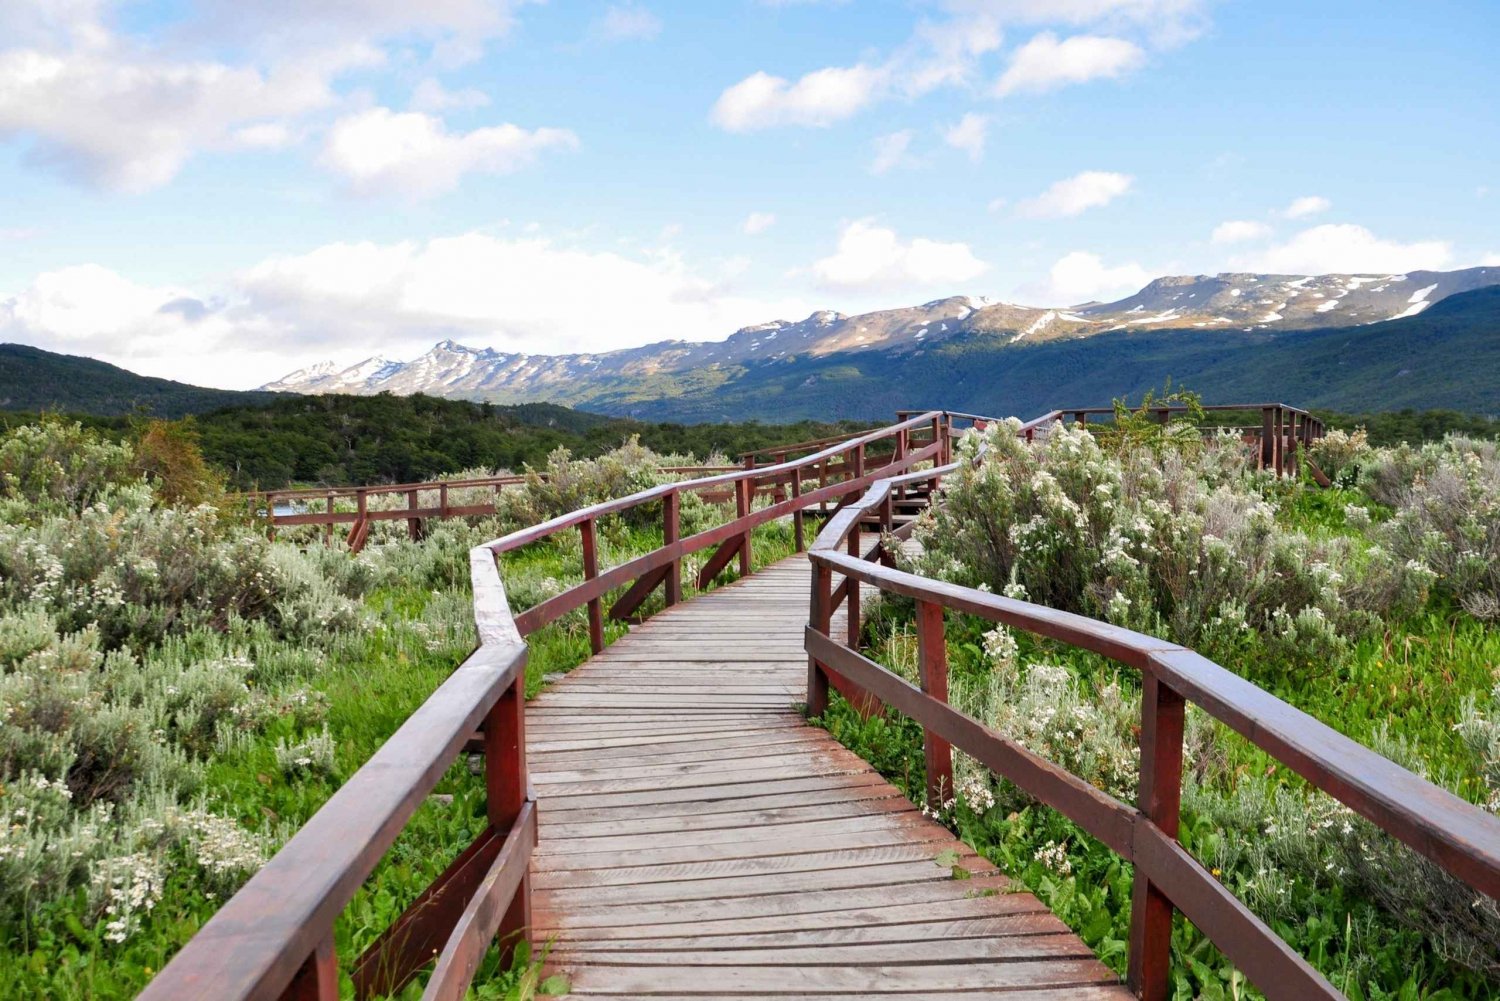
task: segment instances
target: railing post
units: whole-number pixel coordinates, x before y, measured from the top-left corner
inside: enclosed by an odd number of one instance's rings
[[[1140,748],[1141,767],[1138,804],[1143,816],[1168,836],[1176,839],[1179,827],[1185,705],[1183,697],[1149,673],[1143,678]],[[1137,868],[1134,879],[1127,982],[1143,1001],[1163,1001],[1170,996],[1170,960],[1173,907],[1169,899]]]
[[[525,752],[525,673],[523,669],[488,713],[484,726],[487,808],[487,818],[492,828],[503,837],[516,820],[524,805],[527,795],[528,779]],[[528,937],[531,923],[529,873],[522,878],[497,934],[505,963],[522,937]]]
[[[332,928],[328,935],[318,943],[313,952],[304,962],[281,995],[281,1001],[338,1001],[340,996],[338,970]]]
[[[902,464],[908,449],[908,429],[900,429],[896,434],[892,467],[895,473],[898,474],[904,471]],[[903,484],[897,488],[899,496],[904,499],[907,487]]]
[[[409,514],[407,521],[409,538],[415,541],[421,537],[421,520],[412,513],[417,511],[420,507],[419,496],[419,490],[413,489],[408,492],[407,498],[408,502],[407,507]]]
[[[846,576],[847,594],[846,606],[847,614],[847,644],[851,649],[858,650],[860,645],[860,606],[859,583],[855,577]],[[852,523],[848,536],[848,553],[856,559],[860,557],[861,529],[857,519]]]
[[[934,441],[938,446],[937,454],[934,459],[934,467],[944,465],[951,461],[952,440],[951,435],[951,423],[945,420],[942,414],[934,417],[932,422],[933,436]],[[939,487],[938,477],[934,477],[928,481],[929,503],[933,503]]]
[[[792,498],[798,503],[793,512],[793,522],[796,552],[800,552],[805,549],[804,514],[800,501],[802,490],[801,466],[794,468],[791,472],[791,490]]]
[[[589,519],[580,523],[583,565],[585,580],[591,580],[598,575],[598,561],[595,520]],[[591,649],[595,654],[604,650],[603,631],[603,617],[601,599],[595,598],[588,602],[588,625]]]
[[[746,518],[752,509],[754,482],[750,476],[736,483],[737,513],[739,518]],[[751,573],[752,557],[752,529],[747,525],[742,536],[741,547],[739,553],[739,571],[742,578]]]
[[[324,545],[332,545],[333,531],[333,525],[332,516],[335,512],[335,498],[333,493],[330,491],[326,498],[326,514],[330,516],[328,521],[324,527]]]
[[[680,494],[675,490],[666,494],[663,499],[663,545],[670,546],[680,540]],[[667,606],[673,606],[681,600],[681,558],[673,558],[667,573],[665,593],[665,602]]]
[[[1273,408],[1265,406],[1262,410],[1261,450],[1260,463],[1261,469],[1272,468],[1274,461],[1274,427]]]
[[[447,482],[442,482],[439,486],[439,505],[441,517],[447,517],[449,505],[449,486]]]
[[[812,587],[810,604],[809,623],[814,630],[826,636],[831,632],[832,574],[831,568],[815,562],[812,568]],[[827,674],[813,657],[808,655],[807,712],[810,717],[821,716],[827,709],[829,684]]]
[[[916,621],[921,688],[926,694],[946,704],[948,700],[948,671],[943,606],[933,602],[917,600]],[[927,785],[927,800],[930,808],[937,809],[954,796],[951,744],[924,727],[924,751]]]

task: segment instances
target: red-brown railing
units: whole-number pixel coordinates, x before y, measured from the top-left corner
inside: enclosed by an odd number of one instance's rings
[[[477,547],[470,554],[478,648],[247,884],[218,911],[140,995],[149,1001],[288,999],[331,1001],[340,994],[333,924],[421,803],[480,730],[485,759],[488,827],[352,965],[356,997],[398,992],[435,959],[423,998],[462,999],[488,947],[498,938],[511,948],[528,932],[530,896],[526,868],[537,837],[535,806],[526,777],[524,717],[525,636],[570,611],[587,606],[592,648],[603,648],[602,598],[615,588],[631,585],[611,613],[631,615],[652,590],[665,583],[668,605],[681,599],[681,559],[714,547],[698,581],[704,587],[738,555],[741,572],[749,572],[753,528],[792,515],[799,549],[803,544],[803,516],[816,505],[850,503],[884,473],[947,460],[950,442],[944,413],[931,412],[833,445],[796,461],[658,486],[550,520]],[[583,582],[516,615],[507,601],[496,558],[506,552],[575,527],[582,535]],[[663,544],[649,553],[601,572],[595,532],[599,519],[654,504],[662,506]],[[682,495],[735,496],[736,516],[725,524],[681,539],[679,517]],[[865,450],[888,447],[895,458],[877,470],[865,469]],[[768,485],[782,484],[787,495],[756,509],[752,498]]]
[[[913,480],[952,472],[956,465],[882,480],[828,522],[809,551],[812,567],[811,619],[804,635],[809,658],[808,713],[819,716],[827,707],[829,683],[868,709],[880,702],[923,725],[928,793],[935,800],[953,793],[951,749],[956,747],[1066,817],[1135,866],[1127,981],[1142,997],[1151,1001],[1168,997],[1173,909],[1183,912],[1268,998],[1342,998],[1342,994],[1284,942],[1180,845],[1178,839],[1185,705],[1190,700],[1292,770],[1479,892],[1500,899],[1500,820],[1351,740],[1192,650],[1104,622],[895,570],[881,547],[861,559],[860,522],[874,518],[888,525],[892,493]],[[974,615],[1103,655],[1142,673],[1141,769],[1137,805],[1127,805],[948,705],[944,609]],[[920,685],[915,687],[859,652],[859,584],[915,599]],[[841,599],[849,608],[849,630],[844,643],[830,636],[831,614]],[[831,584],[835,573],[845,578],[837,591]],[[910,525],[893,534],[909,535]]]
[[[338,964],[334,949],[334,923],[425,798],[479,730],[483,739],[488,826],[356,962],[351,972],[358,997],[395,993],[436,959],[424,998],[462,998],[485,952],[497,937],[513,945],[529,924],[528,862],[537,837],[537,817],[527,781],[524,726],[525,645],[510,619],[495,560],[485,551],[471,561],[479,647],[239,892],[234,895],[148,985],[140,997],[149,1001],[288,999],[331,1001],[339,997]]]

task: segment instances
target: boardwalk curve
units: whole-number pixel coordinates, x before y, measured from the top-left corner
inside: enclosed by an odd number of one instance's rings
[[[550,943],[549,972],[564,974],[576,996],[862,996],[876,992],[933,997],[977,991],[1015,990],[1021,998],[1126,998],[1131,996],[1081,942],[1032,895],[1022,891],[918,809],[860,759],[800,716],[808,672],[802,634],[807,617],[809,565],[802,554],[653,617],[573,671],[527,705],[527,751],[540,822],[532,870],[533,939]]]

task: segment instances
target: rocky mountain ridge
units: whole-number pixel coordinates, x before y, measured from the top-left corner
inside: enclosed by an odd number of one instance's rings
[[[817,311],[801,321],[777,320],[740,329],[721,342],[665,341],[611,352],[546,355],[476,349],[446,339],[409,363],[376,356],[344,369],[329,361],[297,371],[260,388],[270,391],[370,394],[384,392],[494,401],[545,400],[574,395],[579,382],[601,385],[635,383],[658,375],[692,373],[708,384],[748,365],[824,358],[835,354],[876,350],[918,357],[934,345],[964,334],[1000,335],[1007,345],[1087,337],[1116,331],[1211,330],[1274,332],[1357,326],[1414,316],[1447,296],[1500,283],[1500,267],[1481,267],[1449,272],[1418,271],[1405,274],[1334,274],[1310,276],[1236,273],[1158,278],[1125,300],[1057,308],[1031,307],[959,295],[918,305],[851,316],[832,311]]]

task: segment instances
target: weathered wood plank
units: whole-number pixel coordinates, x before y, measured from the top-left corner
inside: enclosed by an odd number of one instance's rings
[[[551,942],[548,968],[568,975],[573,996],[678,998],[723,997],[938,999],[1001,991],[1020,1000],[1128,998],[1112,973],[1038,901],[920,812],[862,760],[804,721],[793,708],[806,697],[807,658],[802,644],[811,574],[805,556],[795,558],[657,614],[554,684],[531,704],[528,715],[531,780],[537,799],[539,845],[532,861],[534,940]],[[954,857],[969,878],[954,878]],[[841,610],[830,628],[846,628]]]

